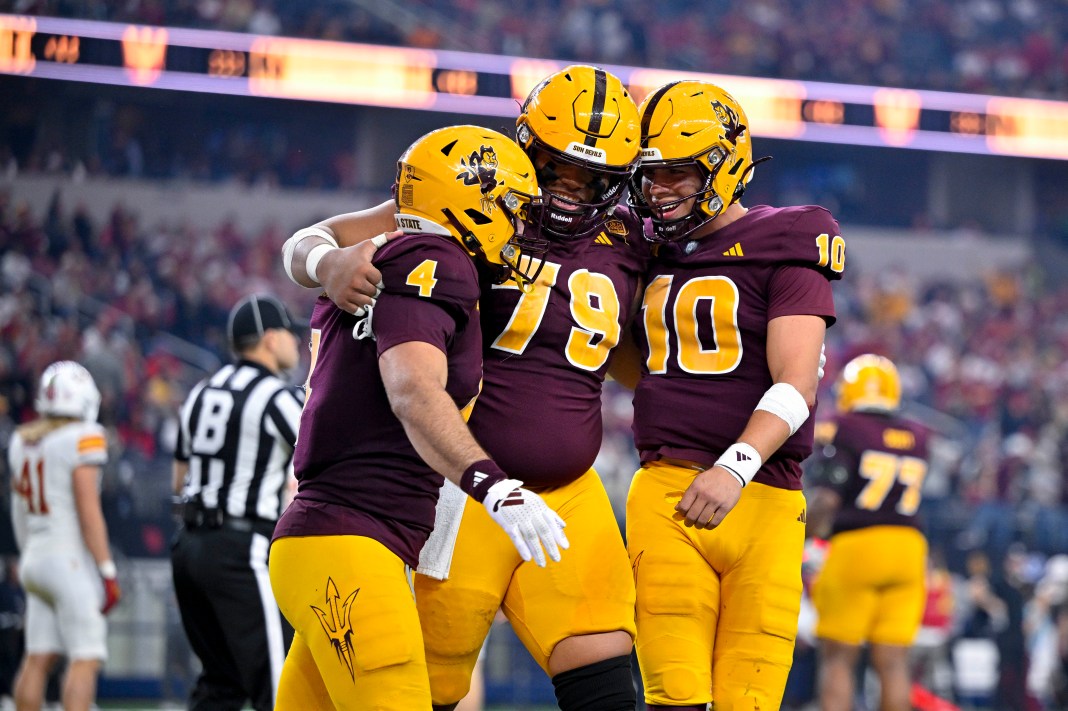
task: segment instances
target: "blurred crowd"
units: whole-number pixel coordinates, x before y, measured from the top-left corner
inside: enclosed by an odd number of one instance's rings
[[[713,0],[697,3],[675,0],[534,0],[519,7],[503,0],[326,0],[307,4],[272,0],[124,0],[2,0],[0,11],[80,17],[117,21],[493,53],[555,59],[806,80],[1065,99],[1068,95],[1068,5],[1040,0],[965,0],[949,3],[932,0],[796,0],[786,3],[769,0]]]
[[[14,178],[18,174],[62,174],[74,177],[96,176],[237,184],[265,189],[304,188],[323,190],[351,190],[357,187],[355,140],[351,130],[324,131],[309,122],[298,106],[281,102],[272,103],[270,112],[251,102],[232,106],[220,100],[205,101],[203,96],[184,101],[178,111],[175,105],[116,100],[99,95],[89,99],[73,95],[61,100],[78,120],[72,124],[42,120],[55,96],[42,99],[39,95],[55,87],[23,82],[7,89],[19,97],[0,118],[0,177]],[[347,124],[339,120],[336,125],[341,128]]]
[[[0,190],[0,438],[5,448],[13,426],[31,417],[36,380],[45,364],[61,359],[76,359],[90,369],[103,395],[101,421],[109,427],[112,451],[103,482],[105,512],[125,555],[163,555],[170,527],[169,482],[178,407],[196,380],[230,358],[225,337],[226,318],[233,303],[252,291],[269,291],[289,298],[299,314],[308,310],[310,295],[287,281],[278,268],[278,249],[284,238],[280,230],[268,228],[251,235],[226,222],[207,232],[181,224],[142,224],[134,214],[116,205],[106,223],[96,224],[83,205],[65,205],[57,193],[45,214],[32,214],[25,204],[12,204],[7,194]],[[0,551],[12,550],[11,531],[0,525]],[[0,478],[7,486],[10,477],[2,470]]]

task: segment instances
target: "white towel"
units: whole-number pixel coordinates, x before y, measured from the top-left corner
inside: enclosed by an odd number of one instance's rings
[[[434,528],[420,553],[418,573],[440,580],[447,580],[450,571],[452,557],[465,505],[469,497],[457,486],[446,480],[442,486],[436,508]]]

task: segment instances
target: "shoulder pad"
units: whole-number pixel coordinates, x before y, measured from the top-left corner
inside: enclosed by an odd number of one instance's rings
[[[404,236],[389,243],[377,252],[373,262],[381,270],[385,293],[427,299],[459,306],[465,311],[474,307],[479,297],[478,278],[474,260],[453,237],[414,234]]]
[[[838,223],[826,209],[818,206],[800,206],[802,207],[771,208],[761,219],[766,222],[761,228],[762,233],[767,234],[767,238],[759,240],[760,255],[765,259],[782,263],[810,267],[818,270],[829,280],[836,280],[841,278],[845,268],[845,243]]]

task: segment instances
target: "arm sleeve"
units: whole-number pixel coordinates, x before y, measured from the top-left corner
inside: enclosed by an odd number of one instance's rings
[[[452,238],[429,235],[411,235],[383,247],[375,261],[382,274],[385,287],[374,308],[373,327],[379,355],[395,345],[411,341],[426,342],[446,352],[454,334],[474,315],[479,295],[478,275],[473,261]]]
[[[200,393],[209,381],[205,380],[197,384],[187,397],[179,413],[179,425],[174,458],[179,461],[188,462],[191,456],[191,434],[190,430],[193,411]]]
[[[18,495],[14,493],[15,483],[11,482],[8,486],[11,490],[10,501],[10,509],[12,517],[12,525],[17,547],[20,552],[24,549],[27,532],[26,512],[18,499]],[[12,477],[16,476],[18,453],[22,448],[20,438],[16,435],[11,440],[8,451],[8,468]]]
[[[79,436],[76,445],[75,467],[86,465],[91,466],[103,466],[107,460],[107,442],[104,429],[98,425],[90,425]]]
[[[280,436],[291,448],[295,447],[302,409],[302,404],[292,390],[287,387],[283,387],[276,393],[267,412],[277,428]]]
[[[814,315],[823,317],[830,327],[836,319],[832,288],[824,275],[812,268],[796,265],[788,265],[776,269],[769,282],[769,305],[768,316],[769,320],[780,316],[797,315]]]

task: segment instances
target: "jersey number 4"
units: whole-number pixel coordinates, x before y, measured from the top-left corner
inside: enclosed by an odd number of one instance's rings
[[[43,460],[36,460],[35,466],[31,466],[31,462],[28,458],[24,463],[20,474],[14,485],[14,491],[26,500],[27,507],[30,514],[41,515],[46,515],[50,513],[45,494],[44,464]],[[36,479],[36,488],[34,485]]]
[[[568,279],[572,326],[565,348],[565,354],[569,362],[576,367],[588,371],[597,371],[605,364],[611,351],[619,341],[621,331],[620,320],[620,303],[612,279],[602,274],[579,268]],[[530,293],[522,293],[509,321],[504,330],[492,344],[493,348],[516,354],[523,354],[541,324],[560,271],[560,264],[547,261]],[[513,280],[493,288],[519,289]]]

